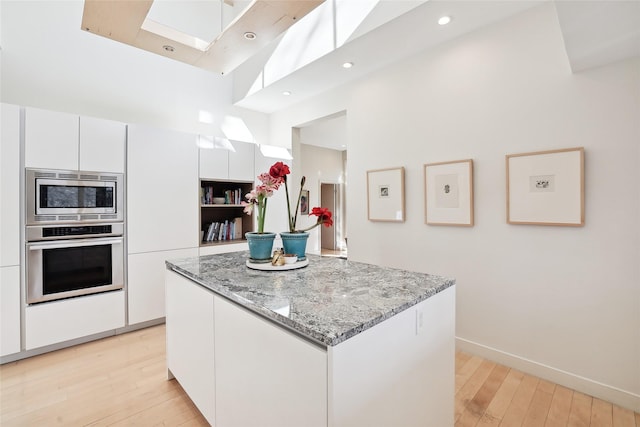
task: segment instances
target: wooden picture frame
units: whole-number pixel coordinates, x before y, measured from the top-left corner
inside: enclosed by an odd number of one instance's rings
[[[309,215],[309,190],[301,190],[300,205],[299,210],[300,208],[300,214],[303,215]]]
[[[367,171],[367,208],[368,220],[373,221],[398,222],[405,222],[404,166],[398,168],[380,169]]]
[[[425,223],[429,225],[474,226],[473,164],[473,159],[452,161],[424,164],[425,209]]]
[[[584,184],[584,147],[571,148],[507,155],[506,159],[507,185],[507,223],[514,224],[550,225],[557,226],[584,226],[585,189]]]

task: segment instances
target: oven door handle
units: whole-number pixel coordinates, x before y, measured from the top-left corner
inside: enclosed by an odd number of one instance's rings
[[[27,250],[33,250],[54,249],[76,247],[115,244],[121,244],[124,240],[121,238],[104,238],[80,240],[69,240],[41,243],[27,243]]]

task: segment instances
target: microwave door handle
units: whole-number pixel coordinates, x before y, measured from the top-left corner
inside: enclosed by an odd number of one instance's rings
[[[91,239],[91,241],[84,240],[82,241],[73,241],[55,242],[36,244],[27,244],[29,250],[57,249],[64,248],[76,247],[91,246],[107,244],[119,244],[123,242],[122,238],[114,238],[112,239]]]

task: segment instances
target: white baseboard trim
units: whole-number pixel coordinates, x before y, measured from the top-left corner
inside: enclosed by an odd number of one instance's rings
[[[464,339],[456,337],[456,348],[462,351],[477,355],[515,369],[584,393],[632,410],[640,413],[640,395],[605,384],[568,372],[564,371],[515,355]]]

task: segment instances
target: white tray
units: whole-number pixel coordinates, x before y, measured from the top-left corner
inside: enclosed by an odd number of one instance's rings
[[[273,266],[270,262],[266,263],[254,263],[247,260],[245,265],[249,268],[257,270],[268,271],[281,271],[292,270],[301,268],[306,267],[309,263],[309,259],[304,259],[306,260],[298,261],[296,263],[281,265],[283,266]]]

